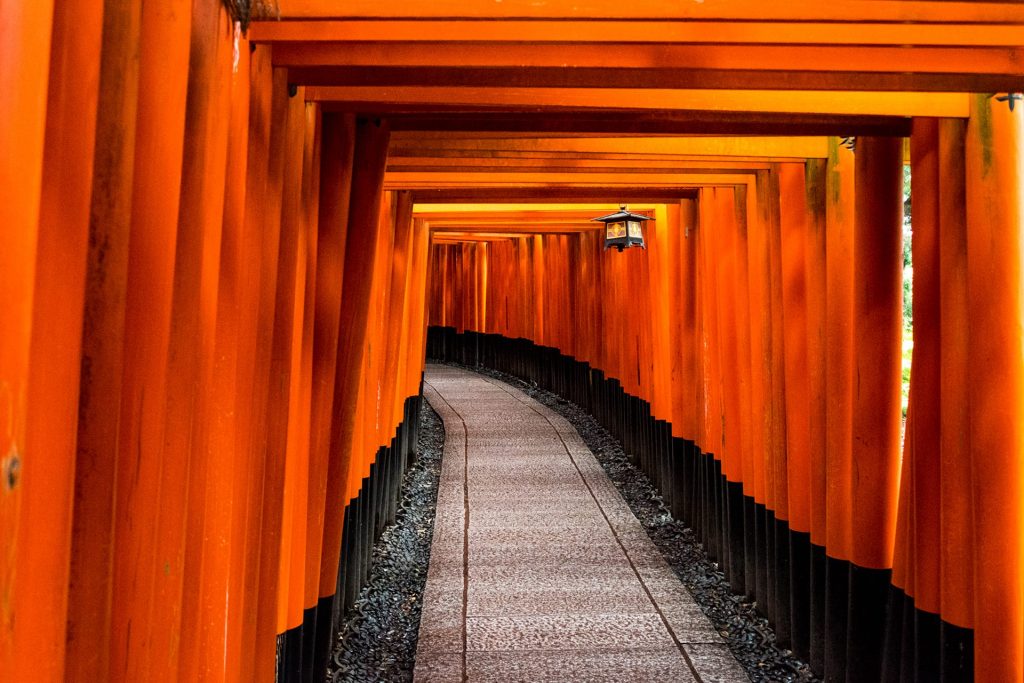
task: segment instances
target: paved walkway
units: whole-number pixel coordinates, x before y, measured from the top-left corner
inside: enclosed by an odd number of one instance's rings
[[[414,681],[492,681],[725,682],[748,680],[711,624],[665,562],[578,434],[567,421],[516,389],[498,381],[455,368],[430,365],[426,374],[426,397],[444,421],[446,438],[431,559],[424,599]]]

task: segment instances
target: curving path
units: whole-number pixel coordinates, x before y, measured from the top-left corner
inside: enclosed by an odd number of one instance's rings
[[[718,682],[747,681],[747,677],[703,613],[669,567],[571,424],[513,387],[478,374],[446,366],[429,365],[426,373],[425,396],[444,421],[446,436],[436,520],[416,658],[415,681],[561,681],[638,681]]]

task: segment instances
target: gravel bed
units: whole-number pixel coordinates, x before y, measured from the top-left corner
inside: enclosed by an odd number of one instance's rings
[[[395,524],[386,529],[374,547],[370,578],[352,609],[348,613],[334,650],[327,680],[335,683],[406,682],[412,680],[423,594],[429,561],[444,440],[443,423],[427,402],[423,400],[417,459],[407,472],[402,485],[402,497]]]
[[[711,561],[692,530],[673,518],[647,476],[628,460],[620,444],[591,415],[572,403],[513,376],[486,368],[465,368],[503,381],[522,390],[533,398],[561,415],[575,427],[665,558],[728,644],[730,649],[755,683],[787,683],[820,681],[807,664],[776,644],[774,633],[765,618],[756,612],[754,602],[732,593],[727,579],[716,563]]]

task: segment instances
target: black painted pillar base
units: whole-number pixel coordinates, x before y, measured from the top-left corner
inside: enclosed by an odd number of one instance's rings
[[[316,645],[318,604],[304,610],[301,638],[301,679],[303,683],[313,683],[315,676],[314,666]]]
[[[806,661],[810,659],[811,597],[811,550],[810,533],[789,530],[789,549],[791,648],[796,656]]]
[[[756,531],[757,525],[757,506],[755,500],[752,496],[743,496],[744,552],[744,595],[749,598],[756,599],[757,593],[757,537]]]
[[[276,671],[278,681],[289,683],[312,683],[323,680],[326,673],[334,637],[349,611],[356,601],[369,576],[374,545],[384,531],[395,519],[401,494],[401,484],[415,451],[419,430],[419,413],[423,398],[419,395],[406,398],[403,418],[388,446],[380,448],[370,468],[370,476],[363,479],[359,494],[345,506],[335,595],[319,598],[316,604],[304,610],[301,624],[278,636]],[[428,343],[438,344],[436,337]]]
[[[850,563],[848,613],[847,683],[876,683],[881,678],[887,606],[892,570],[869,569]]]
[[[277,682],[282,683],[302,683],[302,651],[303,643],[302,624],[292,628],[277,636]]]
[[[824,680],[830,683],[845,683],[846,677],[848,596],[849,592],[849,562],[826,556],[826,600],[825,609],[826,635]]]
[[[319,681],[327,670],[332,642],[332,613],[337,594],[320,598],[316,608],[316,621],[314,641],[314,650],[312,666],[314,680]]]
[[[821,675],[825,670],[826,628],[826,552],[823,546],[812,544],[810,550],[810,606],[809,651],[808,660],[812,670]]]

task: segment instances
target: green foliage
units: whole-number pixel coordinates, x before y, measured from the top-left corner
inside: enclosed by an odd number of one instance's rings
[[[911,171],[909,165],[905,165],[903,176],[903,291],[903,321],[902,386],[902,408],[903,418],[906,418],[908,402],[913,344],[913,291],[912,287],[913,277],[912,251],[911,246],[912,235],[911,214]]]
[[[911,241],[912,235],[911,212],[911,174],[909,165],[905,165],[903,176],[903,274],[903,308],[904,326],[907,330],[912,328],[912,289],[913,271]]]

